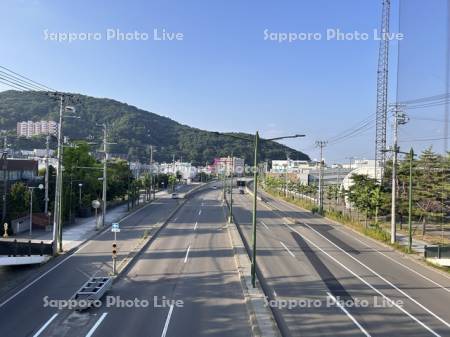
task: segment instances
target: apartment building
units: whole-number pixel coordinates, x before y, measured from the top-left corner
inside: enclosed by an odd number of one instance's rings
[[[24,137],[29,138],[34,136],[45,135],[52,135],[56,136],[58,131],[58,123],[54,121],[39,121],[35,122],[31,121],[23,121],[17,123],[17,135],[20,137]]]

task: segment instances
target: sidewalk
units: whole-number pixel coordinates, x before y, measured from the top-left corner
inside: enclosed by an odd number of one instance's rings
[[[76,218],[75,223],[73,224],[63,226],[63,250],[68,251],[78,246],[95,234],[97,233],[95,216],[87,218]],[[110,224],[114,222],[117,222],[129,213],[127,203],[110,209],[107,209],[105,221],[106,224]],[[53,233],[52,231],[37,230],[33,230],[31,240],[36,241],[51,241]],[[12,239],[30,239],[29,233],[21,233],[15,236],[9,237]],[[160,198],[168,194],[164,191],[156,192],[156,199]],[[140,200],[140,206],[144,203],[143,199]],[[102,221],[100,214],[98,221]]]

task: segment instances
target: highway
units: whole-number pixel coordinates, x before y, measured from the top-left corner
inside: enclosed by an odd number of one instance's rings
[[[217,190],[209,189],[194,194],[180,209],[144,250],[139,253],[107,294],[108,298],[118,300],[114,305],[104,297],[103,305],[80,313],[72,310],[44,307],[44,300],[48,295],[48,300],[68,300],[80,286],[92,275],[106,275],[111,269],[111,253],[112,235],[109,230],[88,242],[72,255],[59,257],[43,270],[38,277],[30,281],[2,299],[0,310],[1,336],[8,336],[160,336],[251,336],[251,331],[247,310],[226,226],[224,209]],[[118,239],[120,256],[125,256],[134,246],[145,230],[150,230],[163,221],[180,201],[166,198],[155,202],[123,221]],[[139,301],[139,305],[121,305],[119,300]]]
[[[276,200],[264,193],[262,202],[258,203],[257,245],[258,249],[257,264],[265,282],[271,298],[282,322],[281,326],[288,328],[282,333],[286,336],[450,336],[450,312],[447,307],[450,302],[450,280],[448,276],[421,265],[382,245],[355,233],[347,228],[311,214],[285,202]],[[234,195],[234,215],[248,243],[251,243],[251,197],[247,195]],[[294,300],[296,304],[289,309],[280,307],[281,300]],[[341,299],[347,302],[337,304],[334,300]]]
[[[2,297],[0,304],[1,335],[14,337],[137,336],[252,336],[252,327],[225,221],[225,210],[221,200],[222,190],[208,187],[193,194],[140,252],[118,278],[99,306],[83,312],[44,306],[44,299],[67,300],[92,275],[108,275],[111,269],[112,232],[106,231],[83,245],[73,254],[63,255],[41,268],[38,275]],[[341,225],[333,223],[264,193],[258,205],[257,243],[259,276],[283,336],[450,336],[450,313],[448,309],[450,298],[450,278],[368,238],[364,237]],[[119,256],[122,260],[140,241],[145,231],[151,236],[182,201],[167,197],[156,201],[123,220],[119,237]],[[251,244],[251,216],[252,200],[249,194],[241,195],[234,189],[234,217],[247,243]]]
[[[57,311],[53,308],[44,307],[44,299],[47,295],[51,299],[68,299],[75,293],[90,276],[98,275],[106,275],[111,271],[112,265],[111,255],[113,235],[110,231],[105,231],[81,246],[72,254],[63,255],[39,268],[38,272],[18,286],[2,296],[0,300],[0,323],[2,336],[32,336]],[[171,210],[175,209],[177,201],[169,198],[165,198],[156,201],[134,213],[121,222],[122,230],[119,234],[120,241],[118,259],[119,263],[135,246],[142,237],[145,230],[151,231],[156,225],[164,220]]]

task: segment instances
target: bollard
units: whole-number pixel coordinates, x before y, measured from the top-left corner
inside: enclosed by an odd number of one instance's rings
[[[7,238],[9,237],[8,234],[8,224],[6,223],[4,223],[3,228],[4,226],[4,231],[3,238]]]
[[[29,240],[28,243],[29,244],[28,247],[29,247],[28,252],[28,256],[31,256],[31,250],[32,252],[31,245],[31,240]]]

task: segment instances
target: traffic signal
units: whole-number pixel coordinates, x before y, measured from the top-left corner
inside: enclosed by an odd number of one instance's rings
[[[112,245],[112,254],[113,258],[116,258],[117,254],[117,244],[114,242]]]

